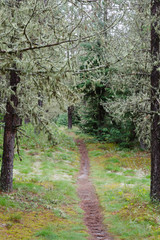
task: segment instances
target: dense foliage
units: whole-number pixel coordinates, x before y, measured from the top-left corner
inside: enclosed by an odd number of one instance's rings
[[[112,102],[121,97],[126,98],[130,94],[130,90],[126,91],[125,95],[118,91],[115,93],[112,89],[111,79],[113,74],[116,74],[117,70],[116,68],[110,67],[109,62],[107,67],[101,69],[100,65],[101,66],[104,60],[105,52],[103,45],[99,39],[97,42],[83,43],[81,46],[85,53],[81,58],[80,56],[81,65],[80,69],[85,71],[80,74],[80,83],[76,86],[82,95],[81,99],[81,104],[77,107],[79,110],[79,114],[80,118],[79,123],[80,128],[86,133],[91,134],[99,140],[104,141],[104,140],[116,142],[123,146],[131,146],[135,138],[135,128],[131,114],[127,113],[123,116],[123,120],[118,121],[112,116],[111,111],[106,111],[104,105],[108,102]],[[88,68],[88,66],[93,69],[93,71],[85,72]],[[97,67],[100,67],[97,71]]]

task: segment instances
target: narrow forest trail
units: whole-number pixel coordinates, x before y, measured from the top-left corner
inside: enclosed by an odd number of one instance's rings
[[[81,162],[80,171],[78,179],[78,194],[80,198],[81,202],[80,204],[82,209],[84,210],[84,216],[85,214],[84,220],[86,225],[88,229],[89,234],[91,235],[90,240],[110,240],[114,239],[110,237],[105,228],[102,222],[103,217],[98,199],[96,195],[95,189],[92,183],[89,178],[90,169],[90,165],[89,161],[88,152],[84,143],[83,140],[80,139],[76,140],[80,152],[81,158]]]

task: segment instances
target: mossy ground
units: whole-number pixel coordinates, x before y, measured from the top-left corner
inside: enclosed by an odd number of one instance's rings
[[[15,153],[14,166],[14,173],[13,192],[8,194],[0,192],[0,240],[10,239],[13,240],[18,240],[22,239],[27,240],[32,240],[36,239],[43,240],[50,240],[54,239],[63,240],[71,239],[82,240],[87,238],[86,228],[83,222],[83,213],[79,206],[79,201],[76,190],[76,184],[79,167],[79,153],[72,138],[65,136],[66,139],[56,146],[51,146],[47,141],[46,137],[42,134],[35,134],[32,126],[26,126],[27,133],[31,138],[22,140],[20,152],[22,160],[20,162],[18,155]],[[2,139],[0,146],[2,151]]]

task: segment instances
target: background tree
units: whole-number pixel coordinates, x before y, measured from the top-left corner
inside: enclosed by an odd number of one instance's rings
[[[120,34],[115,31],[119,30],[119,25],[122,25],[124,13],[125,10],[122,3],[119,4],[108,1],[101,1],[94,10],[92,14],[97,16],[97,21],[96,23],[97,33],[95,41],[87,41],[81,44],[81,52],[82,56],[79,57],[81,66],[80,71],[80,83],[78,87],[82,92],[82,103],[78,106],[81,106],[79,111],[81,116],[80,125],[84,132],[90,133],[102,140],[107,139],[111,141],[115,141],[129,146],[135,137],[134,124],[130,114],[125,114],[124,120],[115,121],[111,111],[106,111],[105,103],[115,100],[115,95],[119,96],[123,96],[123,91],[115,93],[112,88],[113,88],[112,80],[117,71],[117,67],[115,63],[117,60],[113,49],[118,52],[118,48],[117,41],[119,43]]]
[[[125,123],[126,119],[125,116],[127,115],[132,123],[132,126],[135,126],[135,132],[140,141],[141,141],[150,147],[150,107],[149,109],[150,101],[150,86],[149,81],[151,65],[150,54],[150,28],[149,30],[150,22],[150,5],[149,1],[128,1],[123,7],[122,9],[125,13],[125,17],[121,20],[119,25],[117,25],[112,36],[112,40],[111,42],[115,53],[113,57],[111,62],[111,66],[116,68],[116,71],[111,75],[110,80],[111,86],[114,93],[114,101],[109,101],[108,103],[104,103],[104,106],[110,113],[116,121]]]
[[[151,199],[160,201],[160,178],[159,171],[160,173],[159,164],[160,155],[159,134],[160,131],[159,126],[159,77],[160,79],[159,70],[159,61],[160,63],[159,54],[159,29],[158,24],[160,13],[160,5],[159,1],[151,1],[151,6],[149,1],[135,1],[134,3],[130,1],[131,12],[130,9],[127,16],[126,14],[127,26],[127,36],[129,36],[129,41],[124,38],[120,37],[120,41],[124,43],[125,49],[122,48],[123,51],[121,55],[122,57],[127,45],[129,47],[132,42],[132,49],[125,54],[124,57],[119,60],[116,65],[117,71],[112,80],[112,85],[116,93],[120,86],[123,91],[129,90],[129,94],[124,98],[115,98],[115,102],[105,103],[106,109],[111,112],[115,118],[119,118],[121,120],[126,113],[130,112],[135,123],[136,128],[136,132],[140,140],[142,139],[151,149]],[[151,49],[150,46],[150,24],[151,26]],[[128,24],[129,16],[130,14],[130,24]],[[136,24],[132,25],[135,18]],[[150,74],[151,76],[151,86],[150,83]],[[151,17],[150,14],[150,8],[151,10]],[[134,39],[132,35],[132,34],[134,34]],[[151,108],[149,107],[151,102]],[[122,22],[123,27],[124,22]]]

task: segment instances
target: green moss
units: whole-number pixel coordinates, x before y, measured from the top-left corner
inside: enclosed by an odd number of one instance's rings
[[[9,218],[7,219],[10,221],[15,222],[19,223],[17,222],[21,222],[22,216],[22,214],[17,212],[12,214],[11,214]]]

